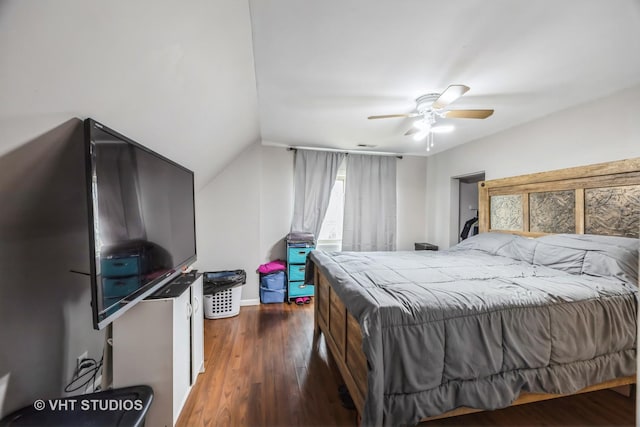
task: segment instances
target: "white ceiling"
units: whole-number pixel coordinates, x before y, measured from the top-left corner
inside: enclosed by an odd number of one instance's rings
[[[371,115],[411,112],[415,105],[414,99],[421,94],[442,91],[450,84],[467,84],[472,90],[451,105],[451,109],[474,108],[495,108],[495,115],[485,120],[448,120],[457,127],[454,133],[436,136],[436,152],[483,137],[575,105],[596,99],[640,83],[640,2],[636,0],[540,0],[536,1],[486,0],[445,1],[441,0],[334,0],[312,1],[288,0],[250,0],[261,134],[265,144],[319,147],[353,150],[360,143],[377,145],[372,151],[425,154],[425,145],[402,135],[410,127],[411,119],[366,120]]]

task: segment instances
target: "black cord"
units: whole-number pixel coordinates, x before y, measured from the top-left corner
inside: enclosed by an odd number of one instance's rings
[[[96,388],[95,384],[97,376],[97,375],[103,364],[103,360],[104,354],[101,358],[99,363],[96,369],[95,369],[92,383],[94,386],[93,392],[99,391],[101,388],[100,384],[97,388]]]
[[[67,393],[72,393],[81,389],[91,383],[95,384],[95,382],[98,373],[102,367],[103,361],[103,356],[98,363],[94,358],[84,358],[75,369],[72,380],[65,386],[64,391]],[[78,385],[77,384],[82,379],[86,380]]]

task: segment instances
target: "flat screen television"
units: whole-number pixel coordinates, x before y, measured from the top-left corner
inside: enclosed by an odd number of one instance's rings
[[[194,198],[194,176],[193,172],[92,119],[85,119],[86,173],[87,178],[90,246],[92,251],[90,268],[94,329],[102,329],[142,299],[154,292],[180,273],[181,269],[196,261]]]

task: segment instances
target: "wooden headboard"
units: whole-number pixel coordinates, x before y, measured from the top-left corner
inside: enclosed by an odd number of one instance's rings
[[[610,235],[640,238],[640,158],[630,159],[493,180],[479,182],[479,232],[498,231],[534,237],[548,234],[563,233]]]

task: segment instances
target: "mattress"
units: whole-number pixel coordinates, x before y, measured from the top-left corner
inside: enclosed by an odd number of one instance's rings
[[[360,253],[315,251],[310,254],[309,277],[313,266],[320,268],[348,310],[359,322],[363,336],[363,351],[368,361],[368,388],[362,420],[364,425],[416,424],[421,418],[435,415],[463,406],[481,409],[494,409],[508,406],[522,392],[571,393],[587,386],[635,373],[637,290],[632,277],[637,281],[637,248],[606,244],[560,236],[534,241],[507,235],[493,236],[485,234],[447,251],[385,252]],[[623,258],[609,263],[608,251],[621,253]],[[635,273],[631,261],[635,255]]]

